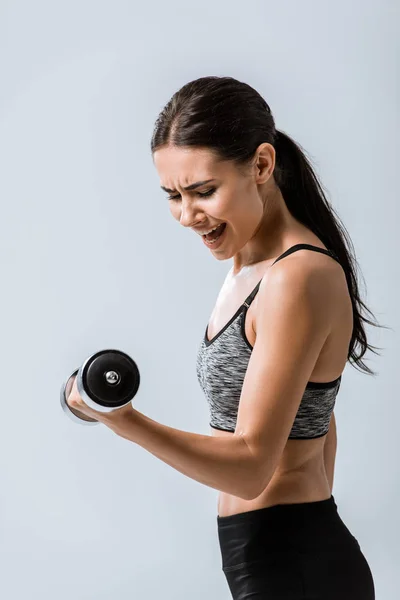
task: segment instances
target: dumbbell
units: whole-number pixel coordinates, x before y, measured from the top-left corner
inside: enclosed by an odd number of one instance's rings
[[[94,410],[106,413],[121,408],[129,403],[137,393],[140,382],[140,374],[135,361],[125,353],[118,350],[109,349],[98,352],[89,357],[80,368],[74,371],[62,386],[60,395],[61,405],[66,414],[75,422],[84,425],[97,425],[99,422],[70,407],[67,403],[75,378],[77,379],[77,389],[85,404]]]

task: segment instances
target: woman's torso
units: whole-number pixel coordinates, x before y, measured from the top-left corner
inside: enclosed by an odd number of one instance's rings
[[[249,501],[221,492],[218,498],[218,516],[226,516],[279,504],[317,501],[329,498],[331,493],[325,470],[323,455],[325,436],[314,439],[288,439],[280,461],[270,482],[260,496]],[[304,260],[318,261],[326,270],[326,276],[335,298],[332,320],[332,331],[321,352],[309,380],[319,382],[331,381],[339,377],[345,367],[353,325],[352,306],[343,270],[337,262],[327,255],[307,250],[300,250],[292,255],[297,258],[302,253]],[[233,277],[228,275],[220,291],[216,304],[209,320],[207,337],[210,341],[219,333],[262,277],[268,277],[268,269],[276,259],[270,259],[253,266],[243,277]],[[255,322],[258,307],[257,294],[246,313],[245,324],[245,334],[252,347],[256,341]],[[232,436],[231,432],[211,428],[211,436]],[[320,240],[314,238],[304,242],[323,248]],[[293,256],[288,256],[282,260],[290,260]]]

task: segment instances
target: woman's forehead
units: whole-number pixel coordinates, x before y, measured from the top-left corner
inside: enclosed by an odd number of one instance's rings
[[[201,181],[206,181],[220,177],[226,172],[229,166],[226,162],[218,161],[216,157],[209,150],[197,149],[190,149],[165,147],[157,150],[154,154],[154,163],[160,177],[160,185],[164,188],[171,188],[178,184],[183,188],[194,184]]]

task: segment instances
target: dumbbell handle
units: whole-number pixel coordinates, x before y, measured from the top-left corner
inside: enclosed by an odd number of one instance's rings
[[[79,371],[79,368],[71,374],[66,383],[62,385],[60,397],[62,408],[71,419],[80,424],[89,425],[96,425],[100,423],[96,420],[91,418],[70,406],[67,401],[70,392],[66,388],[68,383],[72,377],[76,378]],[[99,412],[107,413],[112,412],[116,408],[104,407],[94,402],[86,393],[81,383],[81,378],[78,377],[77,382],[77,387],[79,394],[87,406]],[[117,383],[119,376],[115,371],[110,371],[105,374],[105,377],[110,384]],[[89,358],[87,359],[81,368],[82,372]]]

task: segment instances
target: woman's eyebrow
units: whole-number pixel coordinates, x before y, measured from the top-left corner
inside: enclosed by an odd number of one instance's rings
[[[214,179],[210,179],[208,180],[200,181],[183,188],[186,191],[190,191],[207,183],[214,181]],[[177,190],[173,190],[162,186],[160,186],[164,191],[169,193],[173,193]]]

